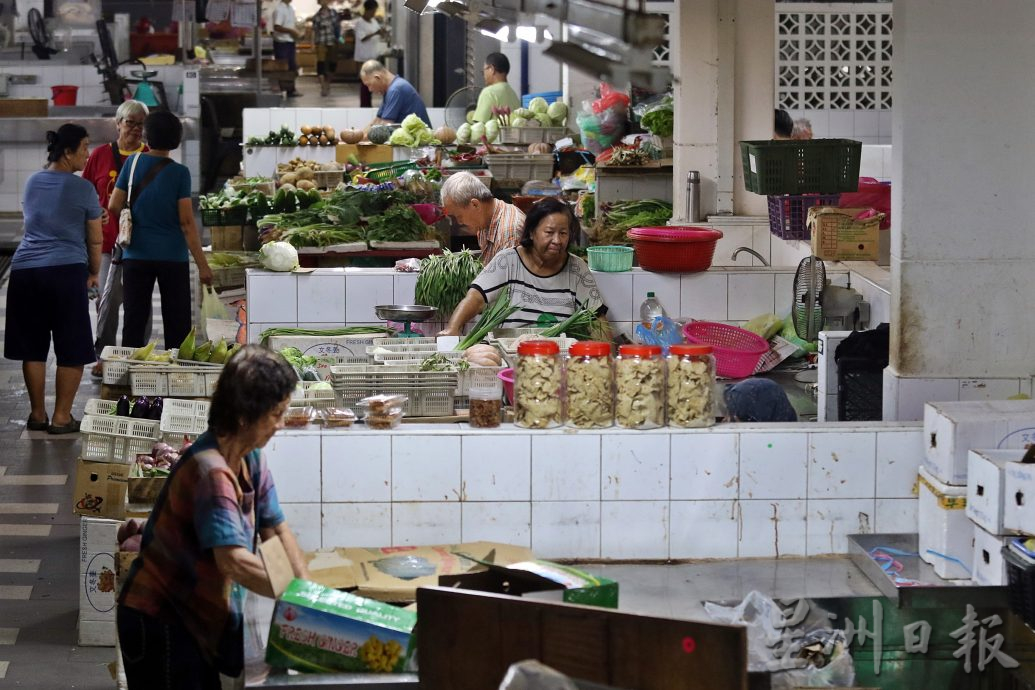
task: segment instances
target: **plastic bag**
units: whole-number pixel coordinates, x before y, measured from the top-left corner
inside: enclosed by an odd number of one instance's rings
[[[605,83],[600,84],[601,97],[592,101],[583,101],[581,111],[575,116],[584,148],[596,155],[609,148],[619,141],[624,136],[627,126],[627,117],[630,100],[628,96]]]
[[[503,680],[499,686],[499,690],[577,690],[577,685],[565,675],[536,660],[526,660],[511,664]]]
[[[641,323],[637,324],[634,331],[634,335],[637,342],[644,344],[662,346],[663,354],[667,356],[669,345],[682,343],[683,339],[681,325],[670,318],[665,316],[655,316],[649,329]]]
[[[210,287],[206,286],[204,289],[201,304],[201,317],[205,320],[212,319],[225,320],[233,318],[221,301],[215,291]]]
[[[891,225],[891,183],[880,183],[876,178],[860,177],[858,191],[842,193],[838,204],[840,208],[864,208],[871,207],[884,214],[884,217],[880,224],[880,230],[888,230]]]
[[[673,136],[674,120],[674,102],[671,94],[665,94],[639,104],[633,108],[633,112],[642,127],[658,137],[669,137]]]

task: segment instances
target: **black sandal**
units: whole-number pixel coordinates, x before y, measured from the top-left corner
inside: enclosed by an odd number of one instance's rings
[[[46,429],[49,435],[59,435],[79,433],[80,429],[80,421],[73,418],[68,424],[60,426],[50,425]]]
[[[26,422],[26,429],[29,431],[48,431],[50,427],[50,423],[48,418],[46,418],[42,421],[33,421],[30,415]]]

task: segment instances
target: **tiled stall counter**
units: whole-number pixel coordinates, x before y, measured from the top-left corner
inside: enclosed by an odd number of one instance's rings
[[[917,424],[840,423],[813,425],[722,425],[707,429],[679,430],[527,431],[507,425],[495,430],[474,430],[463,424],[440,425],[406,424],[392,431],[370,431],[360,425],[346,430],[280,431],[265,450],[283,507],[304,548],[431,544],[490,539],[523,545],[548,558],[669,560],[673,559],[796,556],[846,553],[848,533],[915,531],[917,503],[912,491],[923,454],[922,427]]]

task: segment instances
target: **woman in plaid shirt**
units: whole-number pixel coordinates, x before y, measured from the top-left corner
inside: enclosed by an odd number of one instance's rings
[[[340,18],[337,11],[329,7],[330,0],[319,0],[320,8],[312,18],[313,38],[317,60],[317,73],[321,86],[321,96],[325,97],[330,94],[331,81],[336,70],[337,47],[340,34]]]

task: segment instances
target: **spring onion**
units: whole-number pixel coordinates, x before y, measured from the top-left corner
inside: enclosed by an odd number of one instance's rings
[[[439,315],[447,318],[466,295],[470,285],[482,269],[482,263],[467,249],[454,253],[444,248],[442,254],[429,256],[421,261],[420,273],[415,286],[415,299],[418,304],[435,307]]]
[[[493,330],[505,321],[510,316],[520,308],[510,304],[509,287],[504,287],[494,302],[483,311],[481,316],[473,331],[461,341],[455,350],[465,350],[481,341]]]

